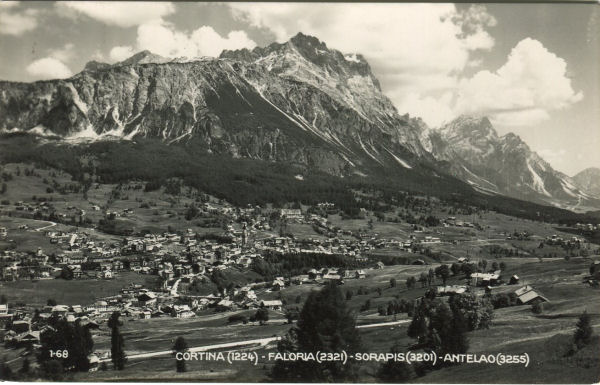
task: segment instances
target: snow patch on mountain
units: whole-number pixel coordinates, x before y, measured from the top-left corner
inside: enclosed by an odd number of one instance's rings
[[[355,53],[351,54],[346,54],[344,57],[345,60],[352,62],[358,63],[362,62],[360,60]]]
[[[397,156],[389,150],[390,149],[385,148],[388,153],[402,166],[405,168],[410,169],[412,169],[412,166],[402,159]]]
[[[546,189],[544,185],[544,181],[543,180],[535,171],[528,160],[526,163],[531,176],[533,180],[533,185],[536,191],[541,193],[549,197],[553,197],[552,196]]]
[[[356,167],[356,165],[349,159],[348,158],[344,153],[340,153],[340,156],[353,167]]]
[[[84,130],[73,133],[65,138],[66,141],[78,143],[101,138],[101,137],[94,129],[90,124]]]
[[[379,159],[374,155],[369,152],[364,144],[360,135],[359,133],[358,137],[359,143],[361,147],[367,155],[377,162],[383,165],[383,164],[380,159]]]
[[[71,91],[73,102],[77,107],[84,115],[88,115],[88,106],[81,100],[79,95],[77,91],[71,82],[67,82],[66,84],[69,90]]]

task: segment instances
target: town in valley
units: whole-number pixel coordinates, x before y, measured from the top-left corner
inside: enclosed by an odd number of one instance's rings
[[[405,201],[362,208],[351,216],[332,203],[238,206],[183,185],[177,193],[161,187],[149,192],[143,183],[76,185],[65,172],[23,164],[5,164],[2,169],[6,191],[2,194],[0,228],[2,255],[1,286],[4,362],[17,372],[25,359],[34,368],[46,333],[51,333],[59,319],[88,329],[93,342],[88,371],[68,374],[74,380],[157,379],[173,371],[172,341],[181,336],[198,352],[252,351],[277,353],[277,343],[297,321],[302,304],[310,293],[332,283],[340,289],[349,308],[356,314],[356,325],[367,347],[364,356],[389,354],[385,341],[395,338],[409,340],[405,333],[420,297],[431,295],[444,299],[463,294],[488,301],[493,317],[485,329],[471,331],[471,352],[492,353],[498,349],[530,354],[532,361],[541,360],[529,345],[568,340],[580,312],[593,313],[598,304],[599,245],[593,239],[599,228],[593,223],[564,225],[514,217],[468,205],[448,203],[431,196],[403,195]],[[257,366],[247,362],[230,363],[194,358],[181,378],[207,378],[232,381],[243,372],[245,381],[268,379],[270,362]],[[128,359],[123,371],[112,371],[109,318],[118,311]],[[362,376],[374,376],[380,361],[365,360],[361,366]]]

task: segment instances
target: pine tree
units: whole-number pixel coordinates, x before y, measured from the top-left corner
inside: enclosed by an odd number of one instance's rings
[[[453,315],[448,305],[444,302],[438,300],[431,303],[432,304],[428,307],[429,321],[429,333],[427,337],[427,344],[429,348],[436,351],[440,356],[447,352],[451,351],[450,344],[450,340],[452,332],[451,327],[451,322]]]
[[[448,335],[445,336],[446,340],[446,353],[455,353],[459,354],[466,353],[469,347],[469,342],[466,334],[468,330],[468,323],[461,311],[455,311],[450,321],[450,326]]]
[[[259,320],[260,325],[264,325],[269,319],[269,314],[268,309],[264,308],[259,308],[261,309],[258,309],[255,315],[255,318],[258,322]]]
[[[187,351],[188,347],[187,343],[184,338],[180,336],[176,340],[173,349],[177,355],[177,353],[183,353]],[[181,359],[176,359],[176,368],[177,372],[185,372],[186,370],[186,363],[182,356]]]
[[[24,374],[28,374],[30,370],[30,363],[28,358],[25,358],[25,359],[22,364],[22,366],[20,370],[20,373]]]
[[[119,330],[121,323],[119,319],[120,313],[115,311],[108,320],[107,324],[111,329],[111,359],[116,370],[123,370],[126,360],[126,356],[124,350],[124,340]]]
[[[63,366],[60,360],[56,359],[52,359],[44,362],[41,366],[44,374],[44,379],[47,379],[51,381],[61,381],[64,375],[64,371]]]
[[[320,291],[311,292],[300,313],[296,328],[292,328],[284,338],[278,344],[279,353],[293,352],[316,353],[316,352],[333,353],[344,351],[349,355],[360,351],[361,346],[360,339],[355,323],[355,318],[346,305],[345,298],[338,286],[334,283],[329,283]],[[349,360],[345,365],[338,361],[323,362],[320,364],[315,361],[289,361],[277,360],[271,375],[274,380],[280,382],[348,382],[356,379],[356,364]]]
[[[408,363],[401,361],[387,360],[380,368],[376,376],[384,383],[406,383],[416,377],[413,367]],[[395,344],[391,349],[391,353],[396,354],[404,352],[399,344]]]
[[[446,284],[447,279],[450,277],[450,269],[448,265],[444,264],[435,269],[435,275],[442,278],[443,284],[443,285],[447,285]]]
[[[407,331],[407,335],[412,338],[415,338],[421,343],[426,335],[428,330],[427,319],[425,310],[426,306],[423,299],[417,308],[414,313],[412,321],[409,326]]]
[[[12,369],[8,365],[6,361],[6,357],[4,355],[0,364],[0,380],[7,381],[8,381],[12,379],[13,375]]]
[[[578,321],[576,325],[576,330],[574,334],[574,342],[578,349],[580,349],[590,343],[593,335],[593,330],[590,323],[591,319],[586,310],[580,316]]]

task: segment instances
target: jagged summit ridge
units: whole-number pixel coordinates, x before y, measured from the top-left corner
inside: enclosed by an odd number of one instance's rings
[[[245,49],[235,50],[226,50],[221,53],[220,58],[234,59],[239,61],[252,62],[264,61],[271,62],[271,59],[276,56],[281,58],[294,59],[302,58],[332,73],[338,73],[353,74],[370,77],[376,88],[381,91],[379,82],[373,74],[369,65],[362,55],[358,54],[343,54],[337,50],[328,48],[326,44],[315,37],[299,33],[284,43],[273,43],[265,47],[256,47],[252,50]],[[272,66],[269,70],[273,70]]]

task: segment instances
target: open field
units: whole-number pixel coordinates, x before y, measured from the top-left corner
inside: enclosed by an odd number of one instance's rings
[[[142,284],[148,287],[153,287],[158,277],[128,272],[122,272],[112,279],[81,278],[68,281],[61,279],[42,279],[37,281],[25,280],[0,283],[0,293],[5,295],[10,303],[25,303],[29,306],[40,307],[45,306],[48,299],[55,299],[59,304],[70,305],[86,305],[94,303],[97,299],[118,294],[119,290],[132,284]]]

